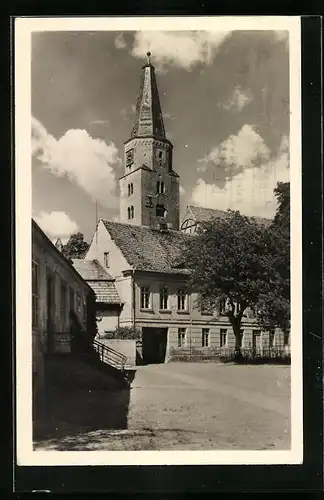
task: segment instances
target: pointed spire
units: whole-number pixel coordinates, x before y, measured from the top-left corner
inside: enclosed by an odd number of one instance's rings
[[[62,242],[60,238],[59,237],[56,241],[55,246],[61,253],[63,250],[63,246]]]
[[[157,85],[154,66],[151,63],[151,53],[149,50],[146,55],[147,56],[147,60],[142,69],[142,77],[139,95],[137,100],[135,120],[131,135],[131,137],[138,137],[153,136],[159,138],[166,138],[160,102]]]

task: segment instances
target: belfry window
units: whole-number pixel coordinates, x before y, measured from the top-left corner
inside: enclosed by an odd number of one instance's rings
[[[163,204],[157,204],[156,207],[156,216],[161,217],[165,217],[166,213],[166,212],[165,208]]]
[[[133,193],[133,183],[129,183],[131,184],[128,184],[128,196],[132,195]]]
[[[163,181],[157,181],[156,188],[156,193],[159,194],[163,194],[165,191],[165,186]]]
[[[134,217],[134,206],[129,206],[127,210],[128,210],[128,219],[133,219]]]

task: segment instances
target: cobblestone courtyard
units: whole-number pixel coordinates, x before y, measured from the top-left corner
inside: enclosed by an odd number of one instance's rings
[[[62,450],[174,450],[234,449],[238,450],[289,449],[290,445],[290,366],[240,366],[209,363],[170,363],[165,365],[151,365],[139,367],[128,395],[123,391],[109,391],[97,390],[67,394],[65,399],[61,393],[56,404],[65,407],[65,417],[54,416],[53,424],[57,432],[35,443],[35,449]],[[118,416],[126,410],[127,424],[118,425]],[[87,425],[79,423],[87,413]]]

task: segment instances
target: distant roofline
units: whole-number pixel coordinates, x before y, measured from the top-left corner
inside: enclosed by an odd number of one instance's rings
[[[185,207],[190,210],[193,208],[196,208],[213,212],[221,212],[226,214],[229,212],[226,210],[213,208],[200,206],[199,205],[189,204]],[[245,216],[245,217],[271,221],[273,220],[272,218],[257,216],[248,216],[242,213],[241,215]],[[194,214],[192,212],[192,214],[194,218]]]

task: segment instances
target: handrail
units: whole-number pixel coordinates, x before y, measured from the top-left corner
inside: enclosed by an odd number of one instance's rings
[[[93,346],[95,350],[99,355],[101,361],[110,365],[123,371],[127,360],[127,356],[96,340],[93,341]]]

